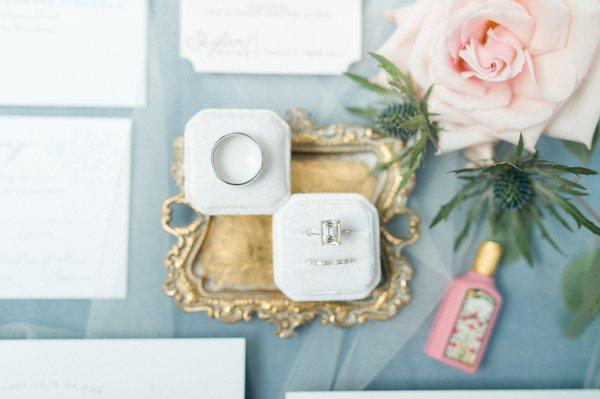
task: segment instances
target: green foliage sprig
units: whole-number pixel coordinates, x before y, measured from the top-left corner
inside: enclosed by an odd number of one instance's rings
[[[572,314],[570,324],[567,330],[567,336],[572,337],[579,336],[591,322],[600,312],[600,248],[596,239],[595,245],[572,260],[567,266],[563,274],[562,292],[566,307]],[[565,147],[585,164],[590,161],[600,139],[600,122],[596,127],[590,150],[582,144],[566,141],[564,143]],[[580,199],[581,203],[589,209],[590,213],[594,212],[584,200]],[[600,221],[596,213],[595,219]]]
[[[592,247],[585,252],[574,259],[567,267],[564,271],[562,289],[564,301],[568,309],[573,313],[567,335],[571,337],[578,336],[600,311],[600,248],[594,248]]]
[[[407,167],[402,177],[401,188],[406,184],[423,162],[428,143],[437,144],[437,138],[440,128],[432,119],[434,115],[428,111],[428,99],[432,91],[432,86],[423,94],[415,85],[410,75],[403,72],[390,61],[381,55],[374,53],[369,53],[387,74],[389,87],[379,85],[362,76],[350,73],[345,73],[348,77],[366,89],[385,96],[388,100],[386,105],[381,108],[370,106],[365,108],[355,107],[349,107],[348,110],[354,114],[366,119],[374,129],[390,136],[402,138],[407,146],[391,161],[377,166],[379,170],[384,169],[397,162],[401,162]]]
[[[600,235],[600,228],[583,214],[573,202],[574,198],[588,195],[586,187],[572,178],[584,175],[597,175],[596,171],[583,167],[573,167],[541,159],[538,152],[531,154],[524,149],[522,136],[515,150],[509,153],[502,159],[494,159],[493,165],[461,169],[451,172],[466,182],[455,196],[441,208],[432,222],[431,227],[446,219],[457,207],[467,202],[471,203],[465,223],[454,244],[455,248],[459,247],[477,222],[488,220],[493,236],[505,236],[500,240],[506,246],[515,248],[532,265],[534,261],[531,236],[535,230],[560,253],[560,248],[551,236],[543,221],[545,214],[553,217],[568,230],[574,230],[567,220],[571,218],[578,227],[584,227],[596,235]]]

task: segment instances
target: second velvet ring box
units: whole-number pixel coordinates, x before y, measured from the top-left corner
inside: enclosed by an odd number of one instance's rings
[[[358,194],[332,193],[320,194],[294,194],[275,214],[273,220],[273,244],[274,280],[279,289],[288,297],[296,301],[325,300],[357,300],[368,296],[381,280],[379,228],[379,218],[375,207],[365,198]]]
[[[185,130],[185,190],[186,196],[200,212],[209,215],[268,215],[274,213],[289,197],[291,189],[290,177],[291,135],[289,125],[275,113],[269,110],[219,109],[206,109],[197,113],[187,124]]]
[[[381,279],[379,231],[379,218],[375,207],[362,195],[335,193],[290,195],[291,132],[286,122],[270,110],[205,109],[199,112],[185,126],[185,194],[189,201],[201,212],[208,215],[273,215],[273,269],[275,284],[286,296],[295,301],[333,301],[358,300],[368,296]]]

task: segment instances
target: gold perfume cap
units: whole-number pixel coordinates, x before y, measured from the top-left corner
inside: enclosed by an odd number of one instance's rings
[[[484,241],[480,246],[477,252],[477,254],[473,263],[473,271],[486,276],[493,277],[501,258],[503,249],[501,245],[492,241]]]

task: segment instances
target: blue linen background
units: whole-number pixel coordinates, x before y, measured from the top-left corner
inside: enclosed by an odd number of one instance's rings
[[[453,219],[430,232],[426,227],[437,208],[456,191],[456,180],[443,174],[464,162],[458,154],[437,157],[430,154],[425,168],[419,172],[417,189],[409,204],[423,215],[423,235],[418,244],[407,251],[414,268],[413,302],[394,319],[386,322],[370,322],[360,328],[338,329],[315,323],[290,340],[281,340],[272,333],[273,326],[259,321],[229,325],[210,319],[204,313],[186,314],[175,309],[173,301],[161,292],[166,273],[162,260],[173,240],[160,229],[161,202],[176,191],[168,170],[172,159],[171,142],[197,110],[208,107],[270,108],[281,114],[295,106],[305,107],[321,123],[356,121],[343,109],[345,105],[363,104],[374,99],[343,77],[319,76],[277,76],[196,74],[188,62],[178,57],[178,2],[170,0],[150,0],[149,25],[149,105],[141,110],[52,108],[0,108],[0,114],[27,115],[132,116],[134,124],[130,223],[129,294],[126,300],[35,301],[31,300],[0,301],[0,338],[243,337],[247,338],[247,398],[280,398],[284,390],[385,389],[589,388],[600,387],[600,324],[598,320],[577,340],[569,340],[563,335],[569,317],[563,305],[560,290],[562,271],[569,258],[593,244],[594,240],[585,230],[570,235],[551,223],[554,233],[567,255],[564,259],[543,242],[537,247],[544,260],[532,268],[521,262],[505,266],[498,274],[498,284],[507,301],[482,369],[472,377],[428,359],[421,351],[432,320],[431,312],[450,278],[467,270],[474,247],[483,235],[477,232],[464,252],[452,254],[451,243],[456,228]],[[382,20],[383,12],[407,1],[364,0],[364,50],[376,50],[394,28]],[[564,162],[576,162],[557,141],[543,139],[538,147],[547,157]],[[592,194],[588,202],[596,205],[600,196],[600,178],[590,178],[586,180]],[[365,74],[375,73],[374,63],[366,57],[351,70]],[[590,166],[600,170],[600,155],[596,154]]]

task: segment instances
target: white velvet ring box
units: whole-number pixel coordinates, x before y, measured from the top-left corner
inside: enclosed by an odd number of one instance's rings
[[[289,298],[296,301],[336,301],[357,300],[367,297],[381,280],[381,273],[379,216],[376,209],[366,198],[358,194],[324,193],[322,194],[295,194],[275,213],[273,219],[274,281],[278,288]],[[340,221],[341,245],[323,245],[320,236],[307,234],[308,230],[320,231],[321,220]],[[316,261],[350,260],[349,263],[318,265]],[[344,234],[344,230],[350,230],[350,234]]]
[[[289,198],[291,185],[290,180],[291,136],[289,125],[274,112],[269,110],[229,109],[206,109],[197,113],[187,124],[185,130],[184,166],[185,170],[185,195],[200,212],[208,215],[271,214]],[[222,137],[231,133],[243,133],[249,136],[259,145],[262,152],[262,169],[256,180],[244,185],[231,185],[221,180],[215,173],[211,160],[213,148]],[[233,170],[244,165],[241,159],[229,157],[227,169]]]

